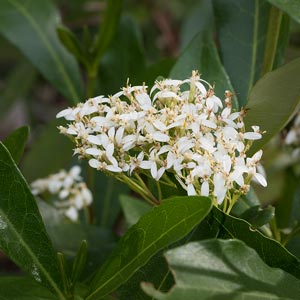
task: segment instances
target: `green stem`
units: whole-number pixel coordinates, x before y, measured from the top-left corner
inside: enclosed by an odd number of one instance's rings
[[[300,233],[300,224],[298,224],[298,225],[294,227],[292,231],[283,239],[282,238],[282,243],[285,247],[289,241],[295,236]]]
[[[162,194],[161,185],[160,187],[160,182],[158,181],[156,181],[157,188],[158,194],[158,199],[160,203],[162,199],[163,198]]]
[[[277,49],[282,19],[282,11],[277,8],[273,5],[270,10],[269,20],[268,27],[266,42],[266,46],[265,47],[263,64],[261,73],[262,77],[264,75],[268,72],[272,71],[274,64]]]

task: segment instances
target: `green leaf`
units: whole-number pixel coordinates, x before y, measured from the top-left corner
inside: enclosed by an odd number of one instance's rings
[[[67,27],[60,25],[56,28],[56,30],[59,38],[61,42],[69,52],[73,54],[79,61],[84,62],[85,62],[85,59],[83,51],[76,37],[73,32],[68,29]]]
[[[217,238],[230,239],[234,238],[239,239],[246,243],[251,248],[255,249],[260,256],[269,266],[273,267],[280,268],[300,279],[300,261],[278,242],[265,236],[259,231],[255,229],[246,221],[226,214],[215,207],[213,208],[208,216],[202,224],[203,228],[202,230],[206,232],[206,238],[210,236],[215,236],[217,230]],[[211,234],[208,232],[211,231]]]
[[[292,18],[297,22],[300,23],[300,2],[297,0],[266,0],[272,4],[285,12]]]
[[[5,115],[16,101],[26,99],[31,89],[36,78],[36,71],[33,66],[28,63],[21,63],[14,67],[8,75],[4,81],[3,88],[0,88],[0,116],[5,116]],[[3,51],[2,44],[1,46],[1,51]]]
[[[122,18],[115,37],[108,50],[102,58],[99,71],[99,77],[100,93],[106,95],[113,94],[121,88],[119,87],[125,86],[128,78],[129,78],[131,84],[142,84],[141,79],[136,77],[137,74],[144,71],[146,66],[144,54],[144,50],[142,44],[141,32],[137,24],[129,17],[127,16]]]
[[[38,178],[42,178],[57,172],[62,168],[71,162],[73,153],[72,151],[73,143],[63,135],[58,132],[57,126],[63,123],[59,120],[55,120],[43,128],[40,133],[32,144],[29,151],[27,152],[22,161],[21,169],[26,179],[30,182]]]
[[[225,70],[220,61],[216,47],[213,41],[211,31],[205,31],[203,32],[199,32],[193,39],[179,57],[170,73],[170,78],[179,79],[184,79],[190,77],[192,73],[192,70],[198,70],[204,79],[212,84],[215,83],[215,87],[216,95],[222,98],[226,90],[234,91],[229,78]],[[238,107],[237,99],[233,96],[233,106]]]
[[[246,246],[243,242],[236,240],[218,240],[214,239],[200,242],[194,242],[167,252],[166,257],[171,269],[175,274],[176,285],[166,294],[156,291],[150,284],[143,284],[143,289],[155,299],[162,300],[172,299],[173,300],[191,299],[208,300],[230,299],[241,300],[276,299],[287,300],[298,299],[300,292],[300,281],[289,274],[280,269],[272,268],[266,265],[254,250]]]
[[[61,300],[65,299],[60,289],[61,279],[58,271],[57,258],[50,240],[47,234],[34,198],[29,189],[27,184],[8,151],[4,145],[0,142],[0,233],[0,249],[24,270],[28,272],[39,282],[53,290]]]
[[[117,293],[119,297],[117,299],[124,300],[132,299],[137,300],[152,300],[153,298],[146,295],[144,291],[141,288],[141,282],[150,282],[158,289],[163,292],[167,292],[175,283],[172,275],[170,271],[167,263],[161,251],[155,255],[148,261],[146,265],[142,267],[124,284],[120,287]]]
[[[260,129],[266,132],[260,140],[255,141],[250,150],[252,154],[259,150],[265,144],[276,134],[282,130],[292,117],[300,108],[300,87],[298,78],[300,73],[300,59],[296,59],[280,68],[267,74],[257,82],[253,89],[252,89],[246,106],[249,110],[244,120],[247,128],[249,129],[252,125],[256,125],[260,126]]]
[[[252,225],[252,228],[258,228],[270,222],[270,220],[274,218],[275,213],[275,209],[273,206],[269,206],[265,208],[262,208],[261,205],[257,205],[250,208],[241,214],[240,218],[244,219]]]
[[[100,27],[100,32],[97,37],[94,51],[96,56],[96,63],[97,65],[103,55],[107,50],[111,43],[115,35],[118,28],[121,13],[123,4],[123,0],[106,0],[107,5],[104,16],[103,21]]]
[[[24,126],[19,128],[13,132],[7,137],[4,139],[3,143],[9,151],[16,164],[18,164],[20,161],[22,157],[25,147],[29,134],[29,128],[28,126]]]
[[[12,43],[19,48],[37,69],[72,103],[76,103],[82,97],[82,83],[80,77],[79,67],[74,59],[60,43],[57,37],[55,29],[59,23],[60,18],[57,11],[50,0],[38,1],[6,0],[8,1],[1,1],[0,8],[0,32]]]
[[[210,210],[212,204],[210,199],[205,197],[189,197],[175,197],[163,202],[160,206],[154,208],[140,219],[138,223],[131,227],[121,239],[111,256],[97,273],[92,283],[91,293],[86,300],[98,299],[113,291],[128,279],[156,253],[161,249],[178,240],[190,232],[207,214]]]
[[[57,299],[50,291],[34,281],[32,279],[24,277],[1,277],[0,284],[0,300],[55,300]]]
[[[128,226],[129,227],[133,225],[138,222],[139,219],[152,208],[149,204],[141,200],[128,195],[121,195],[119,200],[124,213],[125,218]]]
[[[226,1],[226,6],[222,0],[213,0],[213,4],[216,18],[216,24],[218,32],[221,59],[230,78],[235,91],[237,94],[240,106],[245,106],[249,92],[256,81],[259,79],[264,56],[265,38],[268,26],[268,20],[270,5],[264,0],[242,0],[238,1],[232,0]]]

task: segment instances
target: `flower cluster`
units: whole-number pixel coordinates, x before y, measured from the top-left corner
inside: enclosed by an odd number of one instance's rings
[[[80,177],[81,169],[79,166],[73,166],[68,173],[64,169],[57,173],[52,174],[46,178],[38,179],[31,183],[31,187],[33,195],[43,195],[50,194],[54,199],[53,205],[63,214],[68,218],[73,221],[78,221],[78,211],[91,204],[93,199],[92,194],[83,181],[81,175]]]
[[[300,112],[298,112],[293,122],[293,124],[291,128],[288,132],[285,139],[285,144],[291,146],[292,146],[293,150],[292,155],[294,158],[299,157],[300,153]]]
[[[89,165],[93,168],[104,171],[127,183],[129,178],[139,178],[137,174],[144,174],[158,181],[168,182],[168,174],[172,173],[180,185],[186,190],[188,195],[200,195],[211,196],[219,205],[225,200],[230,200],[234,194],[246,193],[249,189],[250,181],[254,178],[264,186],[267,184],[265,178],[257,172],[257,167],[262,155],[261,149],[251,157],[247,157],[246,153],[253,141],[262,137],[259,127],[254,125],[251,131],[246,131],[243,121],[245,111],[238,112],[233,110],[231,100],[232,94],[226,90],[224,103],[215,95],[213,87],[205,81],[194,71],[190,79],[182,80],[166,79],[162,81],[157,81],[148,94],[146,86],[126,86],[119,92],[109,97],[99,96],[88,100],[72,108],[68,108],[58,113],[57,118],[63,117],[70,122],[66,127],[60,127],[60,132],[72,137],[76,144],[75,153],[89,160]],[[142,180],[137,180],[135,186],[139,185]]]

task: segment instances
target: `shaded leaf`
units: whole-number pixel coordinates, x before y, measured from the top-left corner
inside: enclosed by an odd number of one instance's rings
[[[256,250],[260,256],[269,266],[273,267],[280,268],[300,279],[300,261],[278,242],[265,236],[259,231],[255,229],[246,221],[226,214],[215,207],[214,206],[210,213],[203,223],[203,229],[206,233],[206,239],[210,236],[215,236],[217,230],[217,238],[230,239],[234,238],[239,239],[246,243],[250,247]]]
[[[244,219],[252,225],[252,228],[258,228],[270,222],[271,218],[272,220],[275,214],[275,210],[273,206],[269,206],[265,208],[263,208],[259,205],[250,208],[241,214],[240,218]]]
[[[131,227],[121,239],[111,256],[97,273],[92,283],[91,293],[86,300],[98,299],[113,291],[126,281],[158,251],[183,237],[193,229],[207,214],[211,208],[211,199],[203,197],[189,197],[175,197],[165,201],[159,206],[154,208],[140,219],[138,223]]]
[[[254,1],[242,0],[238,1],[232,0],[227,1],[225,6],[223,0],[213,0],[213,4],[216,17],[216,22],[220,47],[220,51],[221,59],[228,74],[238,98],[240,106],[245,106],[249,92],[256,81],[259,79],[263,62],[264,56],[265,39],[268,27],[268,21],[270,6],[265,0],[252,0]]]
[[[11,42],[18,47],[39,71],[72,103],[76,103],[82,97],[82,83],[80,77],[79,69],[77,64],[73,57],[68,53],[60,43],[57,37],[55,29],[59,23],[60,18],[58,13],[50,0],[37,1],[8,0],[0,2],[0,32]]]
[[[266,0],[272,4],[285,12],[296,21],[299,23],[300,23],[300,2],[297,0]]]
[[[0,141],[0,233],[0,249],[14,261],[19,266],[33,276],[35,280],[52,289],[57,295],[59,299],[63,300],[65,299],[60,289],[61,279],[58,270],[56,255],[50,240],[47,234],[42,220],[33,196],[30,191],[28,186],[9,153],[3,144]]]
[[[145,62],[144,51],[142,44],[141,33],[136,23],[129,17],[123,17],[120,23],[115,37],[108,50],[102,58],[99,71],[99,82],[101,94],[113,94],[120,90],[120,87],[125,86],[128,78],[129,78],[131,84],[141,84],[140,79],[135,77],[139,72],[143,72],[145,69]]]
[[[55,300],[57,299],[49,290],[37,283],[33,280],[29,278],[23,277],[1,277],[0,284],[0,300]]]
[[[26,179],[30,182],[38,178],[42,178],[57,172],[66,165],[71,162],[73,151],[72,153],[73,144],[71,141],[61,134],[59,134],[59,130],[57,128],[58,125],[62,125],[62,122],[55,120],[42,129],[39,136],[35,140],[32,144],[29,151],[26,154],[23,159],[21,167],[23,173]]]
[[[198,70],[204,79],[212,84],[215,83],[215,87],[216,95],[222,98],[226,90],[234,91],[229,78],[225,70],[220,61],[216,47],[213,41],[211,31],[205,31],[203,32],[199,32],[193,39],[179,57],[170,73],[170,77],[176,79],[185,79],[190,77],[192,73],[192,70]],[[238,107],[237,99],[233,96],[233,106]]]
[[[12,70],[7,77],[3,86],[0,90],[0,115],[4,116],[9,110],[16,101],[26,98],[30,90],[31,89],[36,78],[36,71],[33,66],[28,63],[21,63]],[[1,49],[3,52],[2,45],[1,45]]]
[[[285,126],[293,116],[300,108],[300,87],[298,77],[300,73],[300,59],[296,59],[280,68],[267,74],[257,82],[253,89],[252,89],[246,106],[249,110],[244,120],[247,128],[249,128],[253,125],[257,125],[260,126],[261,130],[266,131],[262,138],[254,143],[250,150],[252,154],[258,150],[272,138],[276,134],[285,127]]]
[[[4,139],[3,143],[10,153],[16,164],[18,164],[20,161],[22,157],[25,147],[29,134],[29,128],[28,126],[24,126],[19,128],[13,132],[7,137]]]
[[[141,200],[128,195],[121,195],[120,198],[120,202],[128,227],[129,227],[137,223],[141,216],[148,212],[152,207],[147,203]]]
[[[168,251],[166,255],[167,260],[172,270],[175,274],[176,285],[167,293],[162,293],[155,290],[151,285],[143,284],[144,290],[156,299],[161,300],[167,299],[178,300],[187,299],[208,300],[234,299],[238,300],[275,299],[279,299],[286,300],[297,299],[300,292],[300,281],[294,277],[280,269],[272,268],[265,264],[254,250],[246,246],[243,242],[236,240],[218,240],[214,239],[200,242],[194,242],[178,248]]]

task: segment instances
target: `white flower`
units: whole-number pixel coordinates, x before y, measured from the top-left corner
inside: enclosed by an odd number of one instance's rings
[[[214,93],[213,87],[199,76],[198,72],[193,72],[191,78],[183,80],[169,79],[157,81],[148,94],[146,86],[127,86],[109,98],[101,96],[90,99],[85,103],[58,113],[57,117],[63,117],[70,121],[68,125],[60,128],[62,133],[70,136],[76,143],[75,153],[79,153],[81,158],[86,158],[92,168],[103,171],[127,183],[134,182],[133,188],[139,186],[142,179],[141,175],[145,175],[157,181],[175,177],[179,184],[186,190],[188,195],[193,195],[197,194],[212,197],[216,204],[222,205],[225,198],[229,199],[230,195],[246,193],[249,189],[249,185],[252,179],[266,187],[266,181],[264,175],[258,172],[259,164],[262,154],[261,150],[251,157],[246,156],[253,141],[261,138],[263,134],[258,126],[252,126],[252,130],[246,131],[243,119],[245,112],[235,111],[231,103],[232,94],[226,90],[224,102]],[[53,189],[60,188],[54,184]],[[293,141],[294,134],[290,134]]]
[[[44,193],[48,192],[53,196],[54,200],[53,204],[62,214],[72,221],[78,221],[78,210],[80,210],[85,206],[91,205],[93,198],[91,191],[87,188],[86,184],[82,181],[82,177],[80,175],[82,169],[78,166],[74,166],[68,171],[62,170],[59,172],[42,179],[39,179],[31,183],[32,192],[36,195],[40,195],[42,198]]]

